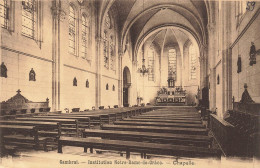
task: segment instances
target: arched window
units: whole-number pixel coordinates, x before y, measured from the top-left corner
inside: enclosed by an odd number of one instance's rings
[[[105,18],[105,26],[110,29],[111,27],[111,20],[109,15],[107,14]]]
[[[9,9],[7,5],[7,0],[1,0],[0,3],[0,21],[1,27],[6,28],[7,28],[8,22],[8,15],[9,11],[8,11]]]
[[[115,60],[116,62],[115,58],[116,59],[114,50],[115,50],[114,40],[114,36],[110,36],[109,46],[110,46],[109,50],[110,56],[110,63],[111,61],[110,68],[112,70],[116,70],[115,67]]]
[[[88,45],[89,33],[89,24],[88,19],[83,13],[82,18],[82,43],[81,54],[83,58],[87,58]]]
[[[72,54],[76,54],[76,19],[75,10],[72,5],[70,5],[69,10],[69,52]]]
[[[25,0],[23,1],[22,2],[22,34],[30,38],[35,38],[35,32],[37,19],[36,4],[36,0]]]
[[[116,69],[116,60],[115,43],[115,39],[114,26],[112,26],[112,23],[111,18],[109,14],[107,14],[105,15],[104,26],[103,24],[104,28],[103,39],[104,43],[103,47],[104,51],[104,67],[111,70],[115,71]]]
[[[168,78],[170,78],[176,80],[177,68],[177,58],[176,49],[170,49],[168,52]]]
[[[148,80],[150,81],[154,81],[154,63],[155,59],[154,56],[155,58],[155,53],[153,49],[151,50],[149,50],[148,55],[148,69],[149,67]]]
[[[108,43],[107,33],[108,32],[104,31],[103,38],[103,45],[104,51],[103,49],[104,57],[104,67],[108,69],[109,67],[109,62],[108,49],[108,45],[109,41]]]
[[[196,59],[197,55],[196,57],[196,52],[193,44],[192,43],[189,47],[189,59],[190,75],[190,79],[196,79],[196,61],[197,61]]]

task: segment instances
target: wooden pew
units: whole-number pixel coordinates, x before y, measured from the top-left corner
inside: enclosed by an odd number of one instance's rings
[[[59,118],[70,119],[68,118],[78,119],[79,121],[79,122],[83,120],[83,125],[87,125],[87,123],[89,128],[92,125],[98,125],[102,123],[108,123],[116,120],[116,118],[115,114],[94,114],[80,113],[76,114],[72,113],[64,113],[59,115],[57,114],[50,114],[46,116],[38,116],[35,118]]]
[[[169,112],[165,113],[165,112],[154,111],[152,112],[151,112],[143,114],[143,115],[150,116],[163,116],[161,115],[168,116],[182,116],[180,115],[189,116],[201,116],[197,113],[167,113]]]
[[[155,122],[170,123],[185,123],[198,124],[202,124],[202,121],[185,120],[167,119],[151,119],[147,118],[149,119],[137,118],[126,118],[122,120],[125,121],[133,121],[148,122]]]
[[[79,136],[78,121],[79,120],[69,119],[63,119],[47,118],[35,118],[31,117],[33,118],[16,118],[16,120],[23,121],[35,121],[42,122],[40,121],[47,122],[59,122],[61,125],[61,135]],[[45,132],[48,135],[45,136],[49,135],[52,135],[57,136],[57,132]],[[44,132],[40,132],[43,134]]]
[[[38,130],[39,130],[38,134],[41,135],[41,133],[43,130],[46,131],[53,131],[57,132],[57,134],[56,138],[61,136],[61,124],[58,122],[50,122],[34,121],[27,121],[11,120],[2,120],[1,122],[0,120],[0,124],[9,125],[14,125],[31,126],[37,126]]]
[[[234,126],[224,120],[213,114],[211,114],[210,117],[210,123],[209,128],[210,128],[212,132],[214,137],[220,146],[226,156],[230,155],[234,153],[233,151],[236,150],[234,147],[235,140],[233,139],[234,135]]]
[[[114,125],[128,125],[145,126],[149,126],[166,127],[177,127],[194,128],[205,128],[205,126],[201,124],[197,124],[181,123],[167,123],[151,122],[142,122],[126,121],[116,121],[115,120]]]
[[[162,113],[158,114],[144,114],[140,116],[153,117],[163,117],[161,116],[166,117],[184,117],[182,118],[189,117],[187,118],[191,117],[195,117],[200,118],[200,116],[196,114],[177,114],[179,115],[173,114],[165,114]]]
[[[26,148],[26,149],[30,147],[36,150],[36,149],[40,149],[41,146],[44,150],[47,150],[47,144],[46,142],[47,138],[43,137],[39,137],[38,132],[38,128],[37,126],[33,126],[13,125],[5,125],[1,124],[0,127],[1,136],[0,134],[1,142],[1,148],[2,150],[11,149],[9,148],[17,149]]]
[[[81,128],[90,128],[90,120],[89,118],[84,116],[85,117],[79,116],[70,115],[68,116],[69,115],[63,116],[65,115],[58,115],[54,116],[35,116],[32,118],[39,118],[44,119],[42,118],[50,119],[48,118],[57,119],[67,119],[78,120],[78,127]]]
[[[120,119],[124,118],[137,115],[137,113],[142,113],[142,110],[144,111],[143,112],[146,111],[153,109],[154,108],[148,108],[142,109],[136,108],[117,108],[115,109],[106,109],[91,111],[82,112],[70,113],[54,114],[50,113],[46,115],[51,116],[65,116],[82,117],[86,117],[90,118],[90,125],[101,124],[106,123],[110,123],[117,120],[122,120]]]
[[[168,144],[147,143],[143,142],[124,141],[116,140],[99,139],[85,138],[63,137],[61,137],[58,142],[58,153],[62,153],[62,147],[65,146],[69,146],[84,147],[84,152],[87,152],[87,148],[90,148],[90,152],[93,153],[93,148],[107,150],[126,151],[126,158],[129,159],[130,157],[130,152],[136,152],[141,153],[141,157],[143,153],[144,154],[156,154],[174,156],[197,157],[220,157],[220,154],[218,150],[200,147],[183,146]]]
[[[181,118],[175,117],[162,117],[164,116],[160,117],[152,117],[140,116],[136,116],[138,117],[134,117],[132,118],[146,119],[165,119],[169,120],[167,119],[177,120],[192,121],[201,121],[201,119],[199,118],[183,118],[179,117]]]
[[[207,147],[211,147],[212,142],[212,138],[207,136],[204,136],[178,134],[162,133],[147,132],[127,131],[122,131],[106,130],[86,129],[83,133],[83,138],[90,137],[100,137],[106,139],[120,140],[135,141],[145,142],[164,143],[186,145],[193,145]]]
[[[0,120],[0,124],[7,125],[16,125],[31,126],[38,126],[38,128],[47,128],[45,127],[52,128],[58,128],[59,123],[51,122],[39,122],[29,121],[25,121],[9,120]]]
[[[136,111],[135,109],[128,109],[119,108],[115,109],[104,109],[100,110],[83,112],[77,113],[65,113],[60,115],[68,116],[72,116],[89,117],[90,119],[91,124],[99,123],[97,124],[104,123],[109,123],[116,120],[120,120],[123,118],[135,115]],[[59,116],[56,114],[48,114],[51,116]]]
[[[123,125],[104,125],[100,127],[104,130],[113,130],[130,131],[147,132],[167,133],[174,133],[185,134],[202,135],[208,135],[208,133],[207,129],[203,128],[189,128],[171,127],[164,127],[146,126],[141,126]]]

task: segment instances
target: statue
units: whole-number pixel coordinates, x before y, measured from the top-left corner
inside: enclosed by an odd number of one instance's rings
[[[112,91],[115,91],[115,86],[113,84],[112,89]]]
[[[73,82],[73,86],[77,86],[77,81],[76,77],[74,77]]]
[[[166,94],[167,94],[167,89],[165,88],[163,88],[163,93]]]
[[[240,101],[242,103],[254,103],[254,102],[249,94],[248,89],[247,91],[247,87],[248,87],[246,83],[244,85],[244,89],[245,89],[242,95],[242,97]]]
[[[256,64],[256,50],[255,46],[253,42],[251,42],[250,55],[250,59],[249,57],[250,62],[250,66],[253,66],[251,65]]]
[[[89,88],[89,81],[87,79],[86,84],[86,88]]]
[[[4,62],[2,62],[1,67],[1,77],[3,77],[7,78],[7,69],[5,65],[4,66]]]
[[[241,64],[242,64],[241,61],[241,56],[239,56],[237,62],[237,73],[239,73],[242,71],[241,67],[242,69]]]
[[[34,69],[33,71],[33,67],[29,73],[29,81],[36,81],[36,75]]]

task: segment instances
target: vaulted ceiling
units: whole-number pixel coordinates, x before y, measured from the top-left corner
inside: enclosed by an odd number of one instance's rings
[[[207,31],[206,27],[208,22],[208,17],[206,5],[204,0],[115,0],[112,4],[110,9],[116,10],[118,26],[120,34],[122,47],[129,32],[134,46],[134,50],[137,50],[143,41],[148,39],[150,40],[152,39],[161,47],[168,45],[172,43],[177,43],[178,39],[183,41],[184,38],[189,38],[191,37],[196,40],[199,46],[206,44]]]

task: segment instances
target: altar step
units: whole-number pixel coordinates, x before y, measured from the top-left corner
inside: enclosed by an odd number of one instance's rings
[[[157,103],[156,106],[186,106],[186,104],[184,103]]]

